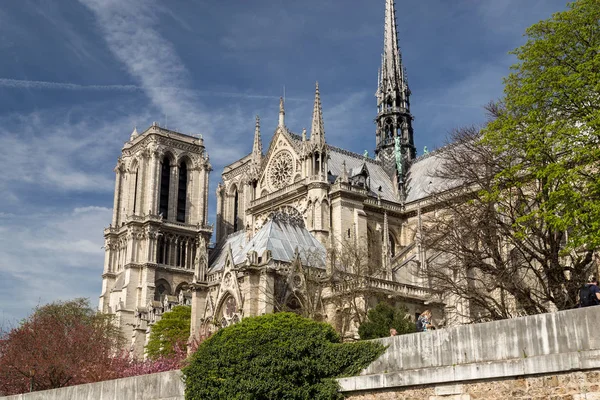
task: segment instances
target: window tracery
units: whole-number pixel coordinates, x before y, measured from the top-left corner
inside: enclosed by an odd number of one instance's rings
[[[274,157],[269,170],[269,179],[271,186],[277,190],[281,189],[291,183],[294,170],[293,158],[290,152],[286,151],[281,151]]]

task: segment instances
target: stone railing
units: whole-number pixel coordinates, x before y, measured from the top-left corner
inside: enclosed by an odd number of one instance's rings
[[[190,224],[182,222],[169,220],[165,220],[159,215],[151,214],[141,215],[128,215],[125,221],[126,223],[131,222],[145,223],[148,222],[163,223],[165,227],[182,228],[189,230],[198,231],[202,231],[212,233],[214,227],[210,224]],[[111,226],[104,228],[104,235],[111,233],[119,233],[124,226],[119,226],[115,227]]]
[[[397,205],[391,204],[387,202],[376,199],[370,198],[368,198],[364,200],[365,204],[367,204],[379,207],[389,211],[398,212],[398,213],[403,212],[403,207]]]
[[[279,198],[284,195],[290,193],[303,187],[308,183],[308,179],[306,178],[301,180],[283,188],[277,191],[270,193],[255,200],[251,201],[250,206],[255,207],[265,204],[274,199]]]
[[[407,109],[403,107],[387,107],[389,108],[385,108],[378,113],[377,116],[378,117],[382,116],[381,115],[393,113],[407,113]],[[393,142],[393,139],[390,140]]]
[[[348,183],[341,182],[337,182],[333,187],[332,193],[338,190],[342,190],[350,192],[358,193],[364,196],[368,196],[368,190],[355,186],[352,185]]]
[[[332,291],[333,295],[355,291],[370,290],[379,290],[399,294],[404,297],[432,302],[440,301],[439,296],[433,294],[431,290],[424,288],[407,284],[372,277],[360,276],[353,276],[347,281],[342,283],[336,284],[332,286]]]

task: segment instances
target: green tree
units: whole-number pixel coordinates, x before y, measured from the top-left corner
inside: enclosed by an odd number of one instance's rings
[[[546,238],[544,254],[533,251],[523,256],[535,258],[549,258],[545,277],[549,282],[552,300],[560,309],[575,305],[576,288],[589,276],[594,251],[600,244],[600,45],[600,3],[596,0],[579,0],[569,4],[568,10],[554,14],[552,18],[535,24],[526,30],[527,43],[513,52],[519,60],[506,80],[504,96],[495,112],[495,118],[484,131],[484,143],[493,149],[502,163],[502,169],[495,177],[495,190],[486,193],[491,199],[521,196],[523,212],[514,222],[516,239],[527,240],[533,229],[541,229]],[[569,256],[574,260],[566,263],[563,256]]]
[[[170,356],[178,351],[185,351],[190,334],[191,314],[191,307],[187,306],[175,306],[172,310],[163,314],[161,320],[154,324],[152,327],[149,340],[146,349],[147,356],[153,359]]]
[[[380,338],[390,336],[390,329],[393,328],[396,330],[398,335],[416,332],[416,325],[412,322],[408,316],[408,310],[404,307],[395,308],[384,302],[380,302],[372,309],[367,312],[367,320],[360,325],[358,331],[359,335],[362,340]]]
[[[332,378],[357,374],[385,350],[381,344],[372,342],[340,343],[340,337],[330,325],[313,321],[293,313],[277,313],[258,317],[246,318],[239,323],[220,330],[200,345],[187,367],[183,369],[187,399],[328,399],[343,398],[338,392],[337,382]]]

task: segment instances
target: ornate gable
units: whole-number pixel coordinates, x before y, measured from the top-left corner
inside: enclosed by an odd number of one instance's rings
[[[291,184],[300,178],[301,174],[300,156],[298,146],[292,135],[288,133],[286,128],[278,127],[272,139],[266,156],[263,162],[262,172],[259,180],[260,196],[279,190]]]

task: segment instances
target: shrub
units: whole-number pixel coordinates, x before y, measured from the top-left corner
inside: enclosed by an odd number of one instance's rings
[[[360,338],[364,340],[390,336],[390,328],[396,329],[398,335],[403,334],[416,332],[416,325],[408,317],[408,310],[404,307],[395,308],[383,302],[377,304],[375,308],[368,311],[367,316],[367,320],[360,325],[358,331]]]
[[[146,349],[146,353],[149,358],[154,359],[161,357],[169,357],[179,351],[185,352],[190,334],[191,312],[191,307],[187,306],[175,306],[172,310],[163,314],[161,319],[152,326],[149,340]]]
[[[375,342],[341,343],[338,335],[330,325],[313,321],[291,313],[278,313],[258,317],[246,318],[237,324],[220,330],[200,345],[196,353],[191,357],[189,365],[183,369],[186,386],[186,399],[330,399],[341,398],[335,377],[354,375],[378,357],[386,348]]]

